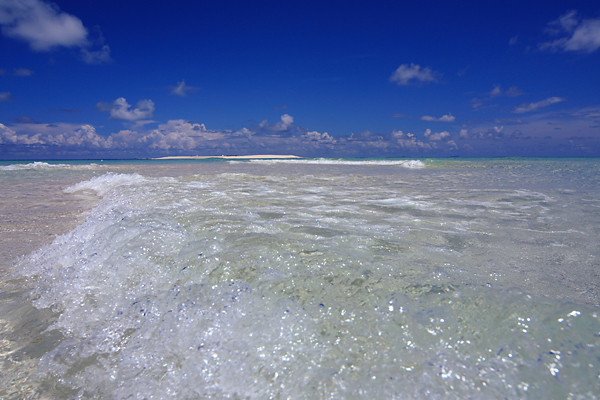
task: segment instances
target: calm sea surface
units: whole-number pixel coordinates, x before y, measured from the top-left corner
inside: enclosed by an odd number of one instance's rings
[[[600,159],[589,159],[467,159],[375,160],[133,161],[0,164],[0,399],[364,399],[523,399],[600,399]]]

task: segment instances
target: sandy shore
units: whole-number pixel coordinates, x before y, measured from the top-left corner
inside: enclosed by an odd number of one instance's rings
[[[292,155],[248,155],[244,156],[234,155],[222,155],[218,156],[169,156],[165,157],[153,158],[152,159],[160,160],[177,159],[207,159],[211,158],[230,159],[288,159],[303,158],[298,156]]]
[[[31,179],[12,183],[8,186],[4,187],[0,196],[0,275],[12,271],[14,261],[19,257],[27,254],[53,241],[56,236],[69,232],[82,222],[85,217],[83,213],[94,206],[97,200],[95,197],[83,194],[65,194],[61,189],[82,180],[79,178],[60,181]]]

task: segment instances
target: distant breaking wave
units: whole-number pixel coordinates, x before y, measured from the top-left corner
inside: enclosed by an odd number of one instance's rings
[[[424,168],[425,164],[419,160],[352,160],[338,159],[320,158],[318,159],[252,159],[248,162],[263,164],[288,163],[286,164],[308,164],[331,165],[351,165],[364,166],[368,165],[381,166],[397,166],[414,169]],[[231,163],[239,163],[242,161],[228,161]]]
[[[94,163],[90,164],[70,165],[72,164],[51,164],[44,162],[31,162],[33,163],[21,164],[13,164],[5,166],[0,166],[0,171],[7,171],[30,170],[41,170],[60,169],[83,170],[95,169],[100,166]]]

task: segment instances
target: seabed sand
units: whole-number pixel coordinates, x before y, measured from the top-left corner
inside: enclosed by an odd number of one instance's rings
[[[58,236],[71,231],[84,220],[83,212],[93,207],[96,199],[89,196],[84,196],[80,193],[74,194],[65,194],[62,189],[69,186],[69,182],[45,182],[41,180],[30,180],[21,182],[14,182],[8,187],[3,187],[0,191],[0,274],[6,272],[8,267],[12,265],[18,257],[26,255],[39,248],[50,243]],[[77,178],[71,181],[73,185],[82,179]]]
[[[39,384],[31,379],[36,375],[38,360],[27,353],[29,348],[37,348],[39,352],[50,348],[62,336],[57,332],[50,334],[42,334],[48,327],[52,313],[48,310],[37,310],[26,297],[23,278],[13,276],[15,261],[52,242],[57,237],[71,231],[85,220],[85,212],[97,204],[98,197],[80,193],[70,194],[63,193],[64,188],[80,181],[81,177],[62,180],[49,180],[41,177],[10,182],[0,181],[0,372],[0,399],[18,399],[33,398],[48,399],[54,396],[39,396]]]

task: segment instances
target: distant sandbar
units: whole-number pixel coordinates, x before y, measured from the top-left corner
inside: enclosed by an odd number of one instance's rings
[[[157,160],[182,159],[207,159],[211,158],[230,159],[286,159],[303,158],[298,156],[292,155],[249,155],[245,156],[233,155],[222,155],[218,156],[169,156],[165,157],[151,158]]]

